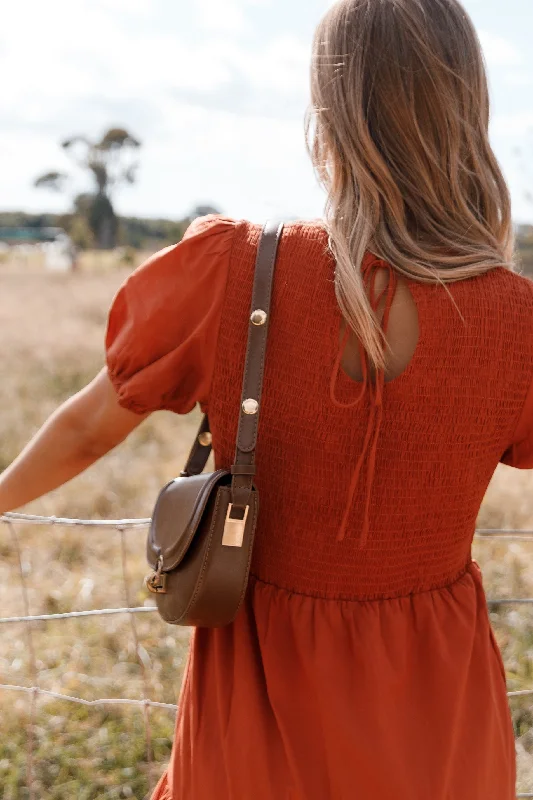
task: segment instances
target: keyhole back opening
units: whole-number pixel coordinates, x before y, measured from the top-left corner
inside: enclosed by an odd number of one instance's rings
[[[386,364],[385,373],[385,383],[389,383],[402,375],[415,355],[420,337],[418,310],[417,306],[405,279],[399,277],[397,287],[391,307],[386,338],[390,348],[385,351]],[[345,376],[355,383],[363,383],[363,373],[358,341],[354,332],[350,332],[343,354],[340,367]],[[379,268],[376,278],[376,295],[388,285],[388,270]],[[346,330],[346,320],[341,319],[339,334],[339,347],[341,346]],[[378,317],[382,325],[386,299],[384,295],[377,311]],[[374,371],[371,365],[369,369],[370,378],[374,378]]]

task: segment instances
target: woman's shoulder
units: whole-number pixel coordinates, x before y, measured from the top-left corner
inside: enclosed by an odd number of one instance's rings
[[[484,288],[484,293],[492,296],[497,305],[505,310],[514,311],[522,311],[524,318],[533,324],[533,282],[532,278],[521,272],[502,267],[498,267],[479,277],[482,279],[477,282],[474,278],[474,283]]]
[[[272,216],[272,220],[283,224],[283,229],[279,251],[279,261],[280,265],[290,266],[294,278],[298,272],[298,266],[304,267],[307,276],[310,258],[315,263],[323,259],[329,262],[331,258],[327,228],[323,219],[285,219]],[[238,236],[246,241],[249,248],[249,257],[251,257],[251,251],[256,248],[264,223],[241,220],[242,229]]]
[[[284,225],[283,234],[283,239],[323,239],[327,234],[326,226],[324,220],[320,218],[312,219],[285,218],[274,216],[271,218]],[[233,220],[234,224],[243,228],[245,232],[248,231],[254,236],[260,233],[266,221],[266,217],[263,222],[252,221],[245,219],[237,220]]]
[[[149,289],[152,294],[157,285],[160,291],[169,290],[173,285],[183,287],[184,283],[202,284],[213,271],[229,272],[231,262],[235,265],[241,264],[247,270],[253,267],[255,253],[266,219],[262,222],[220,214],[209,214],[195,219],[189,224],[180,241],[156,252],[142,263],[125,283],[130,287],[138,289],[142,293]],[[306,220],[294,219],[280,220],[284,226],[280,251],[284,261],[308,263],[309,257],[326,254],[328,238],[323,220]]]
[[[150,266],[154,262],[171,264],[178,259],[185,244],[187,249],[196,248],[203,249],[216,254],[218,247],[225,247],[236,238],[256,244],[266,221],[260,222],[247,219],[234,217],[223,214],[210,214],[194,219],[188,226],[181,240],[177,243],[160,250],[148,259],[143,266]],[[284,224],[283,237],[284,242],[292,241],[327,242],[327,232],[324,220],[319,218],[307,220],[299,219],[285,219],[279,218],[279,222]]]
[[[214,213],[198,217],[191,221],[185,231],[182,241],[194,237],[207,237],[226,232],[231,233],[239,223],[238,219],[219,213],[217,214]]]
[[[308,267],[311,258],[315,264],[322,259],[329,262],[331,254],[328,248],[328,234],[323,219],[289,219],[272,215],[268,221],[283,224],[283,229],[278,252],[278,270],[288,269],[294,280],[300,272],[299,267],[308,274]],[[231,262],[233,272],[241,272],[248,274],[253,270],[256,254],[262,231],[267,221],[266,216],[262,221],[224,217],[223,221],[214,217],[198,223],[198,230],[220,230],[232,228],[233,245]]]
[[[526,298],[530,298],[530,301],[533,302],[533,275],[530,276],[521,271],[501,268],[494,270],[500,275],[501,279],[507,283],[512,289]]]
[[[464,279],[448,282],[444,285],[439,283],[413,283],[409,286],[433,313],[438,315],[443,322],[455,320],[458,308],[464,318],[469,318],[474,328],[481,326],[484,331],[491,330],[496,340],[504,339],[511,345],[513,341],[520,339],[525,347],[533,347],[533,281],[523,274],[506,267],[498,266],[482,273]]]
[[[179,241],[157,251],[143,261],[125,282],[125,286],[143,291],[148,288],[152,290],[157,286],[162,290],[177,282],[182,286],[184,281],[200,278],[202,274],[219,264],[223,264],[232,246],[234,233],[239,221],[226,216],[212,214],[194,219],[190,223]]]

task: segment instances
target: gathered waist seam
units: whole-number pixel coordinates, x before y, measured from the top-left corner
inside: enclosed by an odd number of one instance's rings
[[[472,574],[474,569],[480,570],[475,561],[471,557],[466,565],[458,575],[450,581],[438,586],[434,586],[426,589],[416,590],[403,594],[397,594],[385,595],[377,597],[347,597],[339,595],[328,595],[317,593],[298,591],[260,578],[254,574],[250,573],[250,583],[254,583],[261,584],[291,595],[338,603],[374,603],[393,600],[399,600],[426,594],[452,588],[467,576]]]

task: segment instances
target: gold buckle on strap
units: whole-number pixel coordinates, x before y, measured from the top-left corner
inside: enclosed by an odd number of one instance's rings
[[[243,546],[245,528],[249,510],[249,506],[245,507],[244,515],[242,519],[232,517],[233,504],[229,503],[228,509],[226,517],[222,542],[222,546],[235,547],[239,548]]]

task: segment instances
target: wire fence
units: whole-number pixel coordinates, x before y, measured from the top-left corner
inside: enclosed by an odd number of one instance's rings
[[[15,514],[6,514],[0,518],[0,523],[8,527],[16,557],[24,612],[22,616],[0,617],[0,625],[25,623],[29,661],[30,686],[0,683],[0,691],[28,694],[30,700],[29,721],[27,728],[26,782],[29,800],[40,800],[35,793],[34,769],[35,765],[35,733],[37,701],[40,696],[84,706],[97,707],[117,705],[137,707],[143,713],[146,747],[146,755],[150,776],[153,763],[152,732],[150,716],[151,708],[165,709],[175,714],[177,705],[153,701],[148,696],[150,683],[146,660],[143,656],[136,623],[136,615],[156,613],[156,606],[134,607],[131,601],[131,584],[128,569],[125,535],[127,530],[147,528],[151,519],[95,520],[83,520]],[[18,524],[29,524],[53,526],[102,527],[114,530],[120,538],[121,569],[124,607],[96,609],[85,611],[31,615],[28,590],[19,536],[17,529]],[[129,616],[133,646],[141,670],[143,693],[141,698],[105,698],[89,700],[63,693],[46,690],[39,687],[39,674],[33,636],[33,623],[37,622],[122,614]],[[498,539],[510,541],[533,541],[533,530],[478,529],[475,539]],[[517,605],[533,604],[533,598],[486,598],[489,608],[506,604]],[[533,696],[532,690],[512,691],[507,693],[509,698]],[[533,792],[517,794],[517,798],[533,798]]]

